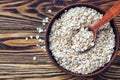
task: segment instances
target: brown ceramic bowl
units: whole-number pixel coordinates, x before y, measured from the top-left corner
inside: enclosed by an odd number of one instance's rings
[[[101,72],[107,68],[109,65],[110,67],[110,65],[113,61],[117,53],[119,45],[119,34],[118,29],[113,20],[110,21],[112,27],[115,35],[115,43],[116,41],[115,45],[114,52],[110,61],[108,62],[110,63],[108,63],[103,67],[91,73],[87,74],[79,74],[71,72],[65,69],[59,65],[52,55],[52,53],[50,49],[49,48],[49,36],[51,29],[51,27],[54,21],[60,17],[60,15],[64,13],[64,11],[77,6],[79,7],[83,6],[95,9],[96,10],[99,12],[104,14],[106,12],[104,11],[98,7],[93,5],[88,4],[84,4],[78,3],[77,4],[73,4],[66,7],[60,10],[51,20],[47,27],[45,38],[46,48],[47,52],[49,56],[52,61],[58,68],[66,73],[76,76],[78,76],[85,77],[86,75],[86,77],[95,75]]]

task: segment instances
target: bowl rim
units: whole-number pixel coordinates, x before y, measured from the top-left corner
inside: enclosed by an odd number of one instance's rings
[[[91,73],[85,74],[78,74],[67,70],[58,64],[56,60],[55,60],[53,55],[52,57],[52,53],[49,48],[49,35],[51,27],[52,23],[53,25],[54,20],[56,20],[58,16],[60,16],[62,12],[63,14],[65,10],[69,10],[71,8],[79,6],[77,7],[82,6],[84,6],[95,9],[95,10],[99,11],[99,12],[104,14],[105,12],[105,11],[98,7],[92,4],[82,3],[74,3],[76,4],[71,4],[67,6],[66,6],[57,12],[49,22],[46,29],[45,36],[45,41],[46,51],[49,56],[49,57],[55,66],[64,72],[71,75],[81,77],[88,77],[96,75],[103,71],[107,68],[108,68],[115,58],[116,54],[117,56],[119,45],[119,32],[117,27],[115,23],[114,24],[114,20],[111,20],[110,23],[112,28],[113,28],[115,36],[115,49],[110,61],[107,63],[106,63],[104,67],[102,67],[99,69]]]

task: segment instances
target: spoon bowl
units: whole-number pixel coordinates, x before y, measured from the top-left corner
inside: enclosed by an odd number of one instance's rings
[[[88,31],[92,31],[93,35],[93,42],[95,43],[97,35],[97,32],[92,28],[94,27],[86,26],[88,29]]]

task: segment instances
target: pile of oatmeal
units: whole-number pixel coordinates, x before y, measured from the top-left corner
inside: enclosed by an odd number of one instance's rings
[[[92,40],[93,35],[91,35],[91,33],[92,32],[88,33],[84,32],[86,31],[84,27],[87,26],[92,26],[96,23],[101,19],[103,15],[93,9],[85,7],[76,7],[68,10],[63,13],[59,19],[56,19],[52,26],[51,31],[49,36],[50,48],[51,52],[52,50],[52,54],[60,66],[72,72],[80,74],[86,74],[91,73],[96,70],[102,67],[104,67],[105,64],[109,62],[111,58],[114,51],[115,43],[115,35],[111,26],[110,23],[107,23],[102,26],[98,31],[98,32],[95,44],[91,42]],[[86,46],[82,47],[80,46],[84,43],[81,43],[81,38],[83,39],[84,37],[88,39],[88,40],[84,42],[87,46],[89,45],[96,45],[88,51],[81,53],[80,51],[87,48],[86,47]],[[90,35],[88,35],[89,33]]]

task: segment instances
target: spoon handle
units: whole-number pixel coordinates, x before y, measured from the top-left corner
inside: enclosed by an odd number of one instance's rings
[[[99,22],[92,27],[94,31],[97,31],[102,25],[111,20],[116,16],[119,14],[120,10],[120,0],[110,8],[105,14]]]

